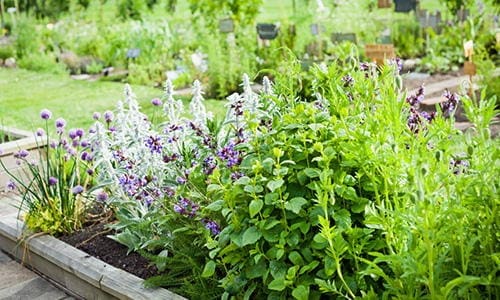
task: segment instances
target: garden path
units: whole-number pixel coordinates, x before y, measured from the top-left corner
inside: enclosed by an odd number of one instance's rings
[[[0,300],[22,300],[26,299],[47,300],[65,300],[76,299],[70,296],[65,292],[48,281],[34,272],[28,269],[0,250]],[[3,196],[0,191],[0,218],[4,218],[8,215],[17,214],[17,208],[11,205],[12,202],[8,198]]]

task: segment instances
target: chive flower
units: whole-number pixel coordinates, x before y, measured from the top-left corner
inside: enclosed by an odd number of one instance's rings
[[[84,188],[80,185],[78,185],[72,188],[72,193],[76,195],[79,194],[81,194],[84,190]]]
[[[52,115],[51,111],[50,111],[47,109],[43,109],[40,113],[40,117],[45,120],[46,120],[50,119]]]

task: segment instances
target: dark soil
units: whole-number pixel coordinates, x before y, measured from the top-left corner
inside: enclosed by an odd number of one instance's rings
[[[141,256],[137,253],[133,252],[127,255],[128,248],[106,236],[114,233],[106,228],[104,224],[99,223],[84,228],[72,234],[58,237],[61,240],[113,266],[126,271],[143,279],[158,275],[156,267],[150,265],[149,261]]]

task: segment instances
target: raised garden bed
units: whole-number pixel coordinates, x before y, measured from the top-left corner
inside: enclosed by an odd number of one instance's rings
[[[85,299],[166,299],[171,300],[184,298],[163,288],[150,289],[143,286],[144,280],[136,276],[108,264],[54,237],[47,235],[35,236],[31,238],[23,239],[23,223],[17,219],[17,210],[10,206],[8,199],[0,199],[0,206],[2,210],[2,217],[0,221],[0,249],[10,254],[32,268],[43,274],[76,295]]]
[[[46,146],[46,141],[45,137],[35,137],[35,134],[30,132],[18,129],[0,126],[0,158],[9,172],[16,174],[16,175],[24,169],[16,163],[17,159],[14,157],[15,153],[22,149],[26,150],[30,153],[31,159],[29,160],[37,162],[40,158],[40,149]],[[6,171],[0,168],[0,191],[5,189],[6,184],[9,179],[9,176]]]

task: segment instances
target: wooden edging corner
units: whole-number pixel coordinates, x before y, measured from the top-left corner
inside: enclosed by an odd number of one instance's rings
[[[10,254],[32,268],[43,274],[73,293],[85,299],[151,299],[180,300],[184,298],[163,288],[145,288],[143,284],[144,280],[101,261],[49,235],[44,235],[33,237],[21,242],[22,231],[24,224],[17,219],[17,211],[3,216],[0,220],[0,249]]]

